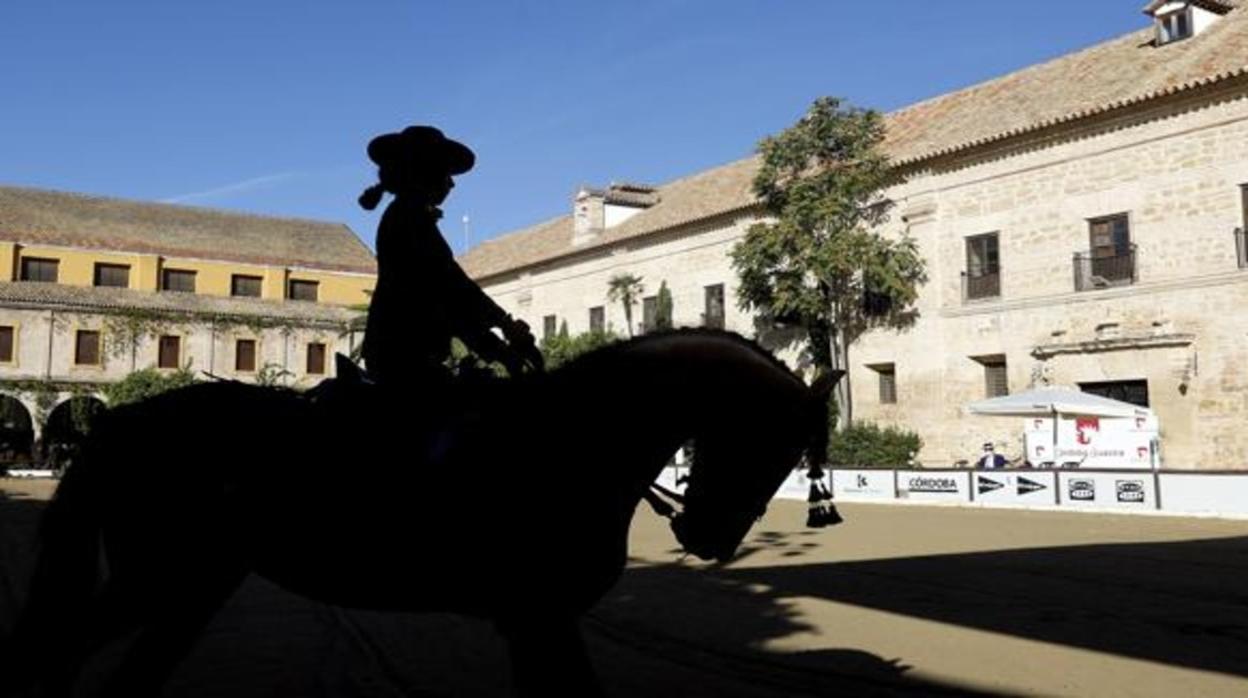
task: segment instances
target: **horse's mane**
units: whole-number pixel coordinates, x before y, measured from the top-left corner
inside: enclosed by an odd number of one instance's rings
[[[783,372],[797,382],[805,385],[804,381],[786,364],[756,341],[731,331],[706,328],[676,328],[655,331],[607,344],[600,348],[575,357],[555,370],[562,371],[569,369],[580,370],[604,360],[613,359],[617,354],[629,351],[639,345],[676,337],[681,338],[703,338],[720,340],[725,339],[752,352],[775,368]]]

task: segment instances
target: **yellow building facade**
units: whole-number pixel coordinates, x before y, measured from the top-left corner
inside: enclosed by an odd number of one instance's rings
[[[334,354],[352,354],[362,341],[362,320],[376,277],[375,259],[365,244],[346,226],[326,222],[266,217],[199,208],[101,198],[68,193],[0,186],[0,462],[50,458],[57,444],[74,438],[72,413],[99,408],[105,398],[103,387],[145,368],[168,374],[187,369],[198,377],[274,383],[305,389],[334,374]]]

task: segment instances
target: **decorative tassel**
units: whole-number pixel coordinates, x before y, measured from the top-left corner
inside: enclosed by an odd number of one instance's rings
[[[819,528],[831,526],[841,523],[843,520],[832,501],[832,495],[822,482],[823,470],[813,463],[808,471],[808,477],[811,482],[808,498],[808,510],[807,527],[814,528]]]

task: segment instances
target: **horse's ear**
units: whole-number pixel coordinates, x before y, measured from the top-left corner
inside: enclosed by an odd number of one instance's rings
[[[811,391],[818,397],[822,396],[825,402],[830,396],[833,390],[846,373],[846,371],[839,369],[828,369],[821,372],[812,383],[810,387]]]

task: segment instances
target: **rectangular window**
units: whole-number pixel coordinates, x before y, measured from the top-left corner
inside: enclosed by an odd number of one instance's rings
[[[1126,213],[1089,220],[1090,246],[1094,258],[1112,257],[1125,255],[1129,251],[1130,241],[1128,217]]]
[[[1124,380],[1120,381],[1112,381],[1079,383],[1079,388],[1084,392],[1128,403],[1147,408],[1149,407],[1149,394],[1147,380]]]
[[[589,328],[590,332],[597,333],[605,332],[605,310],[604,306],[596,306],[589,309]]]
[[[705,307],[703,321],[703,325],[708,328],[721,329],[725,328],[724,284],[715,284],[704,287]]]
[[[20,280],[25,281],[50,282],[54,283],[58,281],[58,275],[59,261],[54,259],[32,258],[22,258],[20,268]]]
[[[1186,7],[1177,11],[1161,15],[1157,19],[1158,44],[1164,44],[1190,37],[1192,33],[1191,7]]]
[[[1248,268],[1248,184],[1240,184],[1241,196],[1241,226],[1235,230],[1238,265],[1241,269]]]
[[[130,265],[96,263],[94,269],[94,287],[106,287],[129,288]]]
[[[99,366],[100,362],[100,332],[92,330],[78,330],[76,336],[74,361],[76,365],[84,365]]]
[[[1009,395],[1007,362],[1003,355],[990,356],[971,357],[977,362],[983,366],[985,382],[985,396],[989,398]]]
[[[1079,256],[1076,270],[1077,290],[1084,290],[1131,284],[1135,281],[1134,249],[1131,243],[1128,215],[1124,213],[1089,220],[1089,240],[1090,250],[1087,256]]]
[[[1241,225],[1248,229],[1248,184],[1240,184],[1241,194]]]
[[[657,296],[649,296],[643,298],[643,304],[642,333],[650,332],[656,328],[657,322],[658,301]]]
[[[312,375],[323,375],[326,371],[326,345],[322,343],[308,343],[307,348],[306,373]]]
[[[158,367],[164,369],[177,369],[181,367],[180,358],[181,338],[177,336],[160,336],[158,343]]]
[[[964,296],[966,300],[996,297],[1000,296],[1000,279],[999,234],[994,232],[966,238],[966,264]]]
[[[0,363],[11,363],[14,361],[15,341],[15,328],[12,326],[0,326]]]
[[[557,315],[548,315],[543,317],[543,339],[551,339],[555,337],[557,333]]]
[[[896,404],[897,400],[895,368],[895,364],[880,364],[868,366],[877,373],[879,384],[879,400],[880,404]]]
[[[257,344],[254,339],[236,339],[235,364],[235,370],[239,372],[254,372],[256,369],[256,352]]]
[[[236,274],[231,276],[231,296],[240,297],[261,297],[262,293],[262,277]]]
[[[290,280],[288,287],[288,297],[290,300],[314,302],[318,300],[318,292],[319,282],[303,280]]]
[[[162,271],[161,286],[162,291],[176,292],[195,293],[196,289],[196,272],[189,270],[166,269]]]

